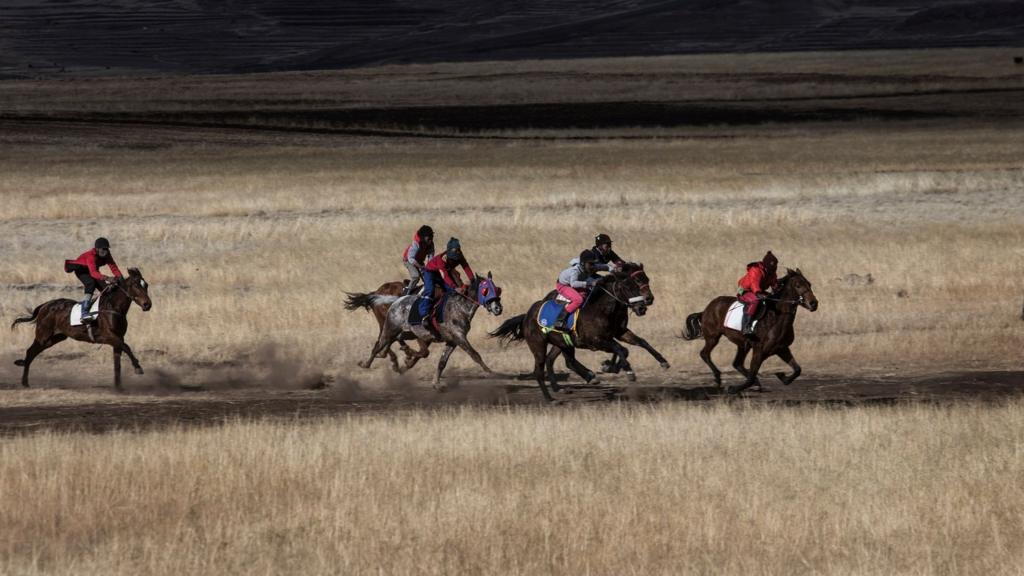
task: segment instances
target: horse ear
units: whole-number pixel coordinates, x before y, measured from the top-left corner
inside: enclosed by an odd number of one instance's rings
[[[795,271],[797,275],[803,276],[803,275],[800,269],[798,267]]]
[[[787,267],[786,269],[787,273],[787,275],[791,275],[799,272],[797,271],[795,272],[794,270]]]
[[[141,276],[141,271],[137,268],[133,267],[128,269],[129,275],[130,276]]]
[[[490,280],[492,279],[492,275],[491,271],[488,271],[487,274],[487,279]]]

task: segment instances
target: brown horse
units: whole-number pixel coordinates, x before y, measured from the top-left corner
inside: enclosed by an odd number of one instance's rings
[[[98,316],[92,323],[78,326],[70,326],[71,309],[78,303],[69,299],[55,299],[40,305],[29,316],[16,319],[11,325],[12,331],[19,323],[35,323],[35,340],[26,352],[25,357],[14,362],[23,367],[22,386],[29,387],[28,376],[31,363],[42,351],[69,338],[81,341],[109,345],[113,347],[114,383],[118,390],[122,389],[120,368],[122,351],[127,354],[137,374],[143,374],[143,369],[124,338],[128,327],[126,315],[133,301],[147,312],[152,305],[148,292],[148,285],[137,268],[130,268],[128,276],[110,283],[102,289]]]
[[[779,280],[777,287],[761,306],[760,317],[754,328],[754,339],[748,340],[740,331],[725,327],[725,315],[737,297],[721,296],[711,301],[704,311],[692,314],[687,317],[683,338],[691,341],[700,336],[704,336],[705,344],[699,356],[711,369],[717,386],[721,388],[721,372],[712,361],[711,353],[723,335],[738,347],[732,366],[746,378],[743,385],[728,388],[728,393],[737,393],[754,385],[760,386],[757,376],[761,365],[769,356],[776,355],[792,367],[793,373],[787,376],[784,372],[775,373],[784,385],[789,385],[800,375],[801,369],[789,348],[794,340],[794,320],[799,305],[813,312],[817,309],[819,303],[811,289],[811,284],[802,274],[800,270],[787,269],[787,275]],[[746,356],[751,350],[752,356],[749,370],[744,368],[743,363]]]
[[[383,329],[392,302],[381,299],[374,300],[376,296],[401,296],[410,280],[404,280],[385,283],[372,292],[366,293],[346,293],[345,309],[351,311],[363,308],[373,313],[379,325],[379,329]],[[393,370],[399,373],[403,371],[399,366],[397,357],[390,347],[380,352],[377,357],[382,358],[386,356],[390,359]],[[414,339],[414,335],[408,334],[397,342],[406,356],[406,361],[417,354],[405,343],[405,339]],[[422,343],[420,353],[424,352]]]
[[[566,365],[589,384],[599,384],[595,374],[580,363],[575,356],[576,349],[598,350],[616,354],[623,369],[632,373],[628,360],[629,351],[616,340],[622,336],[629,309],[642,316],[654,300],[649,281],[642,264],[627,263],[619,271],[602,277],[594,286],[591,298],[578,310],[577,332],[571,343],[560,332],[545,333],[537,323],[539,309],[547,299],[535,302],[526,313],[509,319],[489,335],[508,343],[525,340],[534,356],[534,375],[545,400],[553,400],[545,383],[546,374],[553,391],[558,392],[561,388],[555,378],[553,363],[562,354]],[[622,341],[643,346],[646,342],[629,332],[631,338]],[[661,358],[662,365],[667,367],[667,363]],[[647,349],[660,356],[647,345]]]

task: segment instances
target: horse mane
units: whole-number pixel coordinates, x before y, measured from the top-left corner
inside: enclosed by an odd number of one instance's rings
[[[796,277],[801,277],[806,281],[802,273],[799,268],[795,269],[786,268],[786,275],[779,279],[777,283],[780,289],[779,292],[781,293],[786,287],[789,280]]]

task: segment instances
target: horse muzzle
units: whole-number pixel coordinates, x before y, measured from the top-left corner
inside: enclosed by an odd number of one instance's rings
[[[637,296],[629,299],[628,304],[635,314],[642,316],[646,314],[648,305],[647,300],[644,296]]]
[[[492,313],[492,315],[496,316],[500,316],[503,312],[503,308],[500,302],[496,301],[492,301],[487,307],[488,311]]]

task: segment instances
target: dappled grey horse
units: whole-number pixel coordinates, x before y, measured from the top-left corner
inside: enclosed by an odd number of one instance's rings
[[[417,299],[416,294],[402,297],[385,295],[373,296],[374,304],[392,304],[381,327],[379,337],[368,360],[358,363],[362,368],[369,368],[375,358],[403,336],[410,334],[419,342],[419,351],[408,353],[403,371],[410,369],[421,359],[428,357],[430,343],[442,340],[446,345],[439,361],[433,383],[435,388],[443,389],[440,383],[441,376],[449,357],[456,347],[462,348],[487,373],[492,373],[477,351],[469,343],[467,337],[473,317],[480,306],[499,317],[502,312],[500,289],[493,282],[492,276],[489,271],[487,277],[476,276],[473,280],[467,295],[454,291],[448,294],[442,312],[443,321],[438,325],[441,339],[439,340],[422,325],[409,325],[410,312]]]

